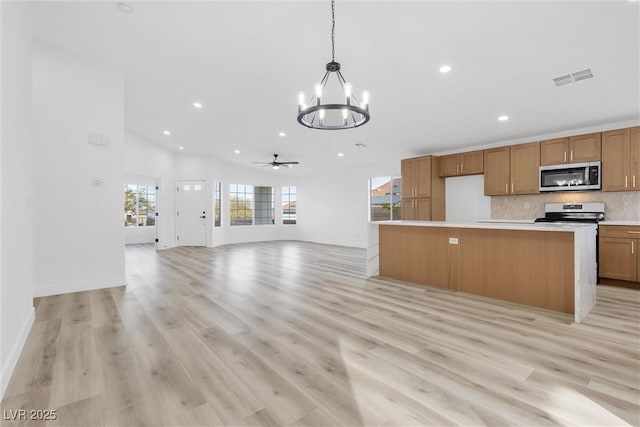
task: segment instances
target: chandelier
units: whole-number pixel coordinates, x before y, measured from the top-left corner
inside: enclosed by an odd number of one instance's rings
[[[369,93],[365,90],[362,95],[362,102],[358,101],[353,93],[351,84],[346,81],[341,72],[340,64],[335,61],[335,1],[331,0],[332,21],[331,40],[331,62],[326,64],[326,71],[320,82],[316,84],[314,94],[307,105],[304,92],[298,92],[298,112],[297,121],[304,126],[315,129],[335,130],[355,128],[363,125],[370,120],[369,107]],[[339,84],[328,88],[327,84],[334,74]]]

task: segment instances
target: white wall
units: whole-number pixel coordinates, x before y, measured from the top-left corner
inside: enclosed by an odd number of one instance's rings
[[[0,400],[4,392],[34,319],[33,300],[33,232],[34,212],[33,199],[34,191],[32,170],[31,99],[31,76],[30,33],[24,4],[2,2],[0,6],[2,27],[1,39],[2,65],[1,121],[2,125],[0,152],[1,165],[0,182],[0,201],[2,208],[0,246],[4,249],[0,255]]]
[[[115,286],[124,284],[124,230],[122,217],[124,140],[124,87],[122,74],[102,64],[43,45],[35,45],[33,50],[34,148],[35,183],[39,187],[35,201],[35,295],[46,295]],[[89,145],[88,138],[89,133],[103,135],[108,141],[108,145]]]
[[[484,196],[484,175],[473,175],[471,176],[466,176],[446,178],[446,220],[458,222],[474,222],[480,220],[491,218],[491,197]]]
[[[298,213],[301,240],[338,245],[366,248],[367,244],[369,197],[368,199],[369,178],[379,176],[400,176],[400,164],[395,162],[389,163],[383,162],[356,168],[348,168],[328,170],[320,176],[306,176],[300,178],[299,192]]]

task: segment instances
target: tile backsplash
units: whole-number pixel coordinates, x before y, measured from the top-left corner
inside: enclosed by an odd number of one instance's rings
[[[544,204],[552,202],[605,202],[605,220],[640,221],[640,191],[619,192],[584,191],[586,192],[557,192],[535,195],[491,196],[491,219],[533,219],[544,216]]]

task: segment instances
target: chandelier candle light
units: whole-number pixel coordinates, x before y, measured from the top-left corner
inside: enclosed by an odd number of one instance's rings
[[[304,92],[298,92],[298,112],[297,121],[304,126],[315,129],[335,130],[355,128],[365,124],[370,120],[369,107],[369,93],[364,90],[360,103],[353,94],[352,85],[346,81],[340,70],[340,64],[335,61],[335,0],[331,1],[332,22],[331,39],[332,55],[331,62],[326,64],[326,71],[321,81],[315,87],[315,93],[307,106]],[[327,84],[332,73],[336,75],[340,88],[333,102],[322,103],[334,96],[327,90]]]

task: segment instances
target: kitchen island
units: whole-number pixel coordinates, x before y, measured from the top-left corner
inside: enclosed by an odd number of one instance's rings
[[[592,224],[576,224],[540,223],[535,224],[511,223],[456,223],[440,221],[395,221],[369,223],[367,276],[381,276],[463,292],[573,314],[575,322],[580,323],[595,305],[597,276],[596,269],[596,226]]]

